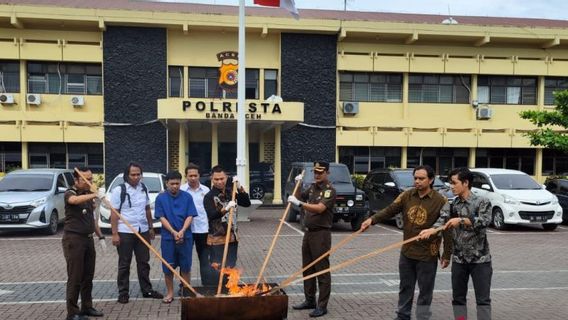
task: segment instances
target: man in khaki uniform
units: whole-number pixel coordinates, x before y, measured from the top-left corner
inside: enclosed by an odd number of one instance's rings
[[[305,232],[302,244],[302,265],[306,266],[331,249],[331,228],[333,221],[333,210],[335,202],[336,191],[328,181],[329,167],[329,163],[325,162],[315,162],[313,171],[314,175],[314,182],[309,188],[302,192],[299,189],[296,194],[288,198],[288,201],[304,210],[304,219],[307,232]],[[309,315],[312,317],[319,317],[327,314],[327,304],[329,300],[331,289],[331,273],[326,273],[314,278],[304,281],[304,287],[305,301],[292,307],[297,310],[306,309],[314,309]],[[305,271],[303,275],[306,276],[317,272],[329,268],[329,257],[326,257],[310,268]],[[319,289],[319,298],[316,306],[316,278]],[[302,179],[301,174],[295,178],[297,182]]]

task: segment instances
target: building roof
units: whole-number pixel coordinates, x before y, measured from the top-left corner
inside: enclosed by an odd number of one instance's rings
[[[129,10],[159,12],[184,13],[219,15],[238,16],[238,6],[179,3],[152,2],[140,0],[94,0],[90,1],[78,0],[0,0],[0,4],[28,6],[49,6],[84,9]],[[373,12],[330,10],[299,9],[301,19],[341,20],[356,21],[413,23],[434,24],[438,25],[449,16],[444,15]],[[451,16],[462,25],[495,26],[552,28],[568,28],[568,20],[559,20],[522,18],[464,16]],[[261,7],[247,7],[247,16],[292,18],[285,9]]]

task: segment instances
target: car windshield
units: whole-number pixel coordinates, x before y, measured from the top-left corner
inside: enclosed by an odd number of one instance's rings
[[[11,191],[21,192],[40,191],[50,191],[53,184],[53,175],[49,174],[7,174],[0,182],[0,192]]]
[[[413,172],[409,170],[407,171],[395,171],[394,174],[401,188],[409,188],[414,186],[414,179]],[[437,177],[435,177],[434,182],[434,188],[441,188],[445,186],[443,182]]]
[[[330,166],[329,174],[327,179],[332,183],[347,183],[352,184],[351,177],[348,170],[344,167],[338,166]],[[309,167],[311,168],[306,168],[306,171],[304,181],[314,181],[313,167]]]
[[[497,189],[506,190],[531,190],[542,189],[542,187],[534,180],[529,176],[525,174],[492,174],[491,178]]]
[[[161,184],[159,177],[145,177],[141,180],[146,186],[148,188],[148,192],[151,193],[158,193],[162,191]],[[117,186],[124,182],[122,178],[123,177],[117,177],[113,182],[109,190],[112,190]]]

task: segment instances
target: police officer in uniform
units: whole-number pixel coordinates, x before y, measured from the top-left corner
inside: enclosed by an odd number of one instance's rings
[[[67,319],[78,320],[88,319],[88,316],[101,317],[103,313],[93,308],[92,301],[92,283],[94,275],[96,255],[93,238],[93,231],[97,234],[98,238],[105,241],[94,215],[95,198],[105,196],[98,193],[95,185],[92,191],[88,183],[92,181],[92,172],[86,168],[79,169],[88,182],[83,179],[78,173],[74,171],[74,185],[64,193],[65,205],[64,231],[62,242],[64,256],[66,260],[68,277],[66,295]],[[81,297],[81,309],[79,309],[78,302],[79,293]]]
[[[288,201],[304,210],[304,219],[307,232],[305,232],[302,244],[302,265],[306,266],[331,249],[331,228],[333,221],[333,209],[335,202],[336,191],[328,181],[329,167],[329,163],[321,161],[314,163],[314,183],[306,190],[300,193],[300,189],[295,195],[289,196]],[[292,307],[297,310],[308,309],[314,309],[309,315],[312,317],[319,317],[327,314],[327,304],[330,296],[331,288],[331,273],[326,273],[314,278],[304,281],[304,287],[305,301]],[[329,268],[329,257],[326,257],[304,272],[304,277],[322,270]],[[316,278],[319,289],[319,298],[316,305]],[[302,179],[301,174],[295,178],[296,182]]]

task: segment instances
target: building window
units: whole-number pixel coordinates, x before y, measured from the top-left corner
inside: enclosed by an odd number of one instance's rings
[[[184,76],[183,71],[183,66],[171,66],[168,68],[169,78],[169,97],[183,97],[183,80]]]
[[[535,77],[493,76],[478,76],[478,101],[481,103],[502,104],[525,105],[536,105],[537,101],[537,78]]]
[[[102,95],[102,76],[101,65],[95,64],[57,63],[28,62],[28,93],[68,94],[93,95]]]
[[[381,168],[396,167],[400,167],[401,153],[401,149],[398,147],[339,147],[339,161],[349,167],[350,172],[358,174],[365,174],[374,169]]]
[[[21,143],[11,142],[0,142],[0,172],[6,173],[11,171],[22,167],[21,158]]]
[[[470,95],[470,75],[449,75],[427,74],[413,74],[409,76],[409,102],[414,103],[469,103]]]
[[[560,91],[568,89],[568,78],[562,77],[564,78],[554,78],[547,77],[545,80],[545,88],[544,105],[554,105],[554,92]]]
[[[413,168],[422,165],[428,165],[432,167],[437,174],[447,175],[452,168],[463,167],[467,167],[469,152],[469,150],[465,148],[433,148],[409,147],[407,151],[407,168]]]
[[[102,173],[104,168],[103,151],[103,145],[92,143],[74,143],[70,144],[58,143],[30,143],[29,148],[29,162],[30,168],[53,168],[72,169],[76,167],[85,166],[89,167],[94,173]]]
[[[277,81],[278,77],[278,70],[270,70],[266,69],[268,70],[264,70],[264,99],[268,99],[270,96],[274,95],[278,95],[278,85]]]
[[[16,93],[20,92],[20,86],[19,73],[20,65],[18,61],[0,61],[0,93]]]
[[[564,176],[568,175],[568,153],[562,153],[564,152],[548,149],[543,149],[543,175],[559,175]]]
[[[394,73],[365,73],[343,72],[339,74],[340,82],[340,101],[347,101],[380,102],[402,102],[402,74]]]
[[[536,158],[535,149],[507,148],[478,148],[476,152],[476,167],[481,168],[501,168],[517,170],[524,172],[530,175],[534,175],[535,159]]]
[[[226,91],[219,84],[219,69],[214,67],[210,68],[202,67],[189,67],[189,93],[191,98],[214,98],[237,99],[237,87],[235,86],[234,90]],[[259,97],[258,91],[259,91],[259,69],[246,69],[246,82],[245,99],[258,99]]]

